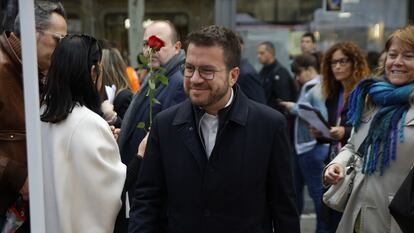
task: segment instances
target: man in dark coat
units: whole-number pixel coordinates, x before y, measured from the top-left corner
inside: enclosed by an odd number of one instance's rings
[[[260,44],[257,49],[257,54],[259,62],[264,66],[259,73],[261,78],[263,89],[264,87],[267,104],[273,108],[282,112],[286,111],[277,103],[280,101],[288,101],[295,102],[297,95],[297,87],[292,77],[287,69],[279,63],[275,57],[276,56],[274,45],[270,42],[267,41]]]
[[[148,49],[147,41],[150,36],[154,35],[164,41],[165,45],[152,58],[150,62],[154,70],[160,67],[166,69],[164,74],[168,79],[168,85],[157,83],[157,89],[155,97],[161,103],[152,105],[152,116],[155,117],[159,112],[183,101],[186,97],[183,87],[183,82],[182,65],[185,59],[185,54],[181,47],[177,32],[173,24],[168,21],[156,21],[147,27],[144,33],[144,55],[148,55]],[[139,144],[145,136],[147,131],[141,128],[136,127],[141,122],[145,123],[147,130],[149,126],[149,114],[150,108],[147,93],[149,87],[148,82],[148,77],[146,77],[140,89],[134,96],[124,116],[118,141],[122,161],[127,165],[136,157]],[[124,201],[116,222],[114,232],[126,232],[128,221],[125,214],[126,209],[125,192],[123,192],[122,198]],[[133,194],[137,176],[132,175],[137,172],[136,169],[128,169],[127,178],[129,185],[123,190],[128,192],[130,198]],[[141,160],[135,160],[136,165],[132,166],[139,168]]]
[[[162,104],[154,104],[152,111],[153,117],[159,112],[167,108],[183,101],[186,97],[183,87],[183,77],[181,67],[184,62],[185,54],[181,47],[181,43],[178,39],[176,30],[170,22],[166,21],[156,21],[147,27],[144,33],[144,54],[148,54],[148,48],[146,42],[150,36],[154,35],[165,41],[165,46],[155,54],[150,62],[153,68],[162,67],[165,69],[165,75],[168,79],[168,85],[164,85],[160,83],[157,84],[157,91],[154,97],[159,100]],[[149,102],[147,94],[148,86],[148,76],[144,81],[139,92],[136,93],[124,117],[120,134],[118,140],[122,160],[126,165],[136,155],[139,144],[146,134],[146,130],[137,127],[138,123],[144,122],[147,128],[149,125]]]
[[[184,233],[202,232],[207,233],[242,233],[261,232],[296,233],[300,232],[299,218],[295,204],[295,195],[292,178],[291,157],[286,121],[280,113],[268,107],[247,98],[236,84],[239,73],[240,47],[235,33],[228,29],[214,25],[206,27],[189,35],[186,61],[184,71],[184,87],[189,99],[158,114],[151,129],[130,215],[129,233],[177,232]]]
[[[7,31],[0,35],[0,141],[0,229],[5,216],[6,212],[21,194],[26,201],[29,194],[27,178],[27,166],[26,143],[23,88],[21,54],[21,48],[19,22],[18,19],[15,24],[14,32]],[[50,64],[51,56],[59,40],[67,33],[66,14],[61,4],[42,1],[37,1],[35,5],[35,17],[37,54],[40,88],[42,88],[47,70]],[[28,228],[22,227],[18,231],[28,231]]]

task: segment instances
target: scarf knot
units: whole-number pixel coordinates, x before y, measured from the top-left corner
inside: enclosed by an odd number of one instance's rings
[[[364,111],[366,98],[368,97],[379,109],[373,118],[367,135],[360,149],[361,153],[364,157],[362,172],[370,175],[376,171],[378,164],[380,165],[380,174],[382,175],[385,167],[389,166],[391,160],[395,160],[396,156],[396,149],[398,140],[402,143],[404,139],[404,126],[405,118],[409,108],[409,97],[414,89],[414,83],[409,84],[402,86],[395,86],[387,82],[373,79],[367,79],[360,82],[356,88],[351,93],[349,99],[349,110],[347,114],[350,122],[353,126],[356,133],[361,125],[361,118]]]

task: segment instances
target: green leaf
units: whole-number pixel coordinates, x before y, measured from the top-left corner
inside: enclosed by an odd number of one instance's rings
[[[163,75],[159,75],[159,77],[158,77],[161,83],[165,85],[168,85],[168,78],[167,77]]]
[[[139,54],[137,58],[139,62],[138,63],[144,64],[148,64],[148,60],[143,54]]]
[[[160,67],[157,68],[157,72],[158,70],[160,74],[164,74],[166,71],[166,69],[165,68],[160,66]]]
[[[157,104],[161,104],[161,103],[158,99],[154,98],[152,99],[153,101],[153,103]]]
[[[140,122],[137,124],[137,128],[144,129],[145,129],[145,123],[144,122]]]
[[[150,89],[153,89],[153,91],[156,87],[154,80],[151,78],[148,80],[148,82]]]

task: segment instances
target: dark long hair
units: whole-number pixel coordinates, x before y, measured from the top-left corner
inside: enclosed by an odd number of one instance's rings
[[[46,91],[42,97],[42,105],[46,108],[41,116],[42,121],[47,122],[56,123],[66,119],[76,105],[85,106],[96,113],[100,114],[100,99],[97,87],[93,81],[91,75],[92,66],[95,66],[98,80],[100,71],[99,66],[102,54],[101,49],[95,38],[84,35],[69,35],[62,39],[56,48],[53,54],[47,77]]]

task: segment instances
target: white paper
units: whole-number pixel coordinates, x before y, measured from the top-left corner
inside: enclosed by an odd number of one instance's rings
[[[116,91],[116,86],[114,85],[110,86],[112,87],[108,86],[105,85],[105,89],[108,99],[109,103],[113,104],[113,101],[115,97]]]
[[[309,105],[299,104],[298,111],[298,115],[312,126],[322,133],[325,138],[333,139],[330,135],[330,131],[329,127],[327,127],[321,118],[318,114],[319,111],[315,109],[311,106]],[[306,106],[306,108],[303,107]]]

